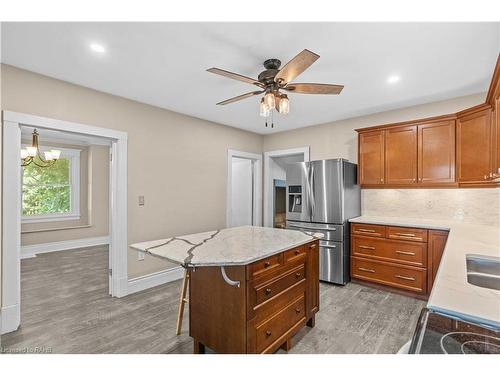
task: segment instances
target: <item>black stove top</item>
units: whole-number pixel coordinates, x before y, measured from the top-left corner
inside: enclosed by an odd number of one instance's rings
[[[417,327],[413,337],[409,353],[412,354],[500,354],[500,330],[482,326],[463,321],[446,315],[434,312],[424,308],[421,313]]]

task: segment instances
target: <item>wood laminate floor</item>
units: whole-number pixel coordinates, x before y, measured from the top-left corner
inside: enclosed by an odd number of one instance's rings
[[[37,255],[36,258],[22,260],[21,269],[21,327],[18,331],[3,335],[1,340],[3,352],[88,353],[192,353],[192,340],[188,334],[187,310],[181,336],[175,336],[175,329],[180,280],[122,298],[111,298],[108,294],[108,252],[106,246]],[[422,301],[352,283],[344,287],[321,283],[320,294],[320,311],[316,317],[315,328],[304,327],[294,338],[291,353],[394,353],[411,337],[420,311],[426,304]]]

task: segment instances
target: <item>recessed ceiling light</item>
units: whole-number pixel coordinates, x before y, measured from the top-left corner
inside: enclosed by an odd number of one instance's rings
[[[91,43],[90,45],[90,49],[95,52],[100,53],[104,53],[106,50],[104,46],[98,43]]]
[[[387,82],[391,84],[398,83],[396,82],[400,81],[400,76],[396,75],[392,75],[388,77]]]

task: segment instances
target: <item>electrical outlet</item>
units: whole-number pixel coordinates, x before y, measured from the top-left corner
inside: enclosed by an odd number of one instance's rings
[[[139,206],[144,206],[145,204],[145,200],[144,196],[139,196],[138,198],[138,202]]]
[[[137,260],[139,261],[143,261],[145,257],[145,253],[138,251]]]

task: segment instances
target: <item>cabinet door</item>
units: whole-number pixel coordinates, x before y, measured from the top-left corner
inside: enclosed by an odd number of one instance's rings
[[[384,130],[362,133],[359,134],[359,182],[362,185],[379,185],[384,183]]]
[[[457,167],[458,181],[467,183],[474,182],[488,182],[493,168],[492,148],[493,140],[492,134],[493,128],[491,122],[491,109],[481,111],[458,118],[457,123]]]
[[[408,126],[391,129],[387,129],[385,132],[385,179],[386,184],[399,185],[417,184],[417,125]]]
[[[434,123],[424,124],[418,126],[418,179],[419,183],[428,184],[446,184],[455,182],[455,121],[443,121]]]
[[[444,231],[429,230],[428,251],[428,293],[430,293],[436,276],[448,236],[448,232]]]

